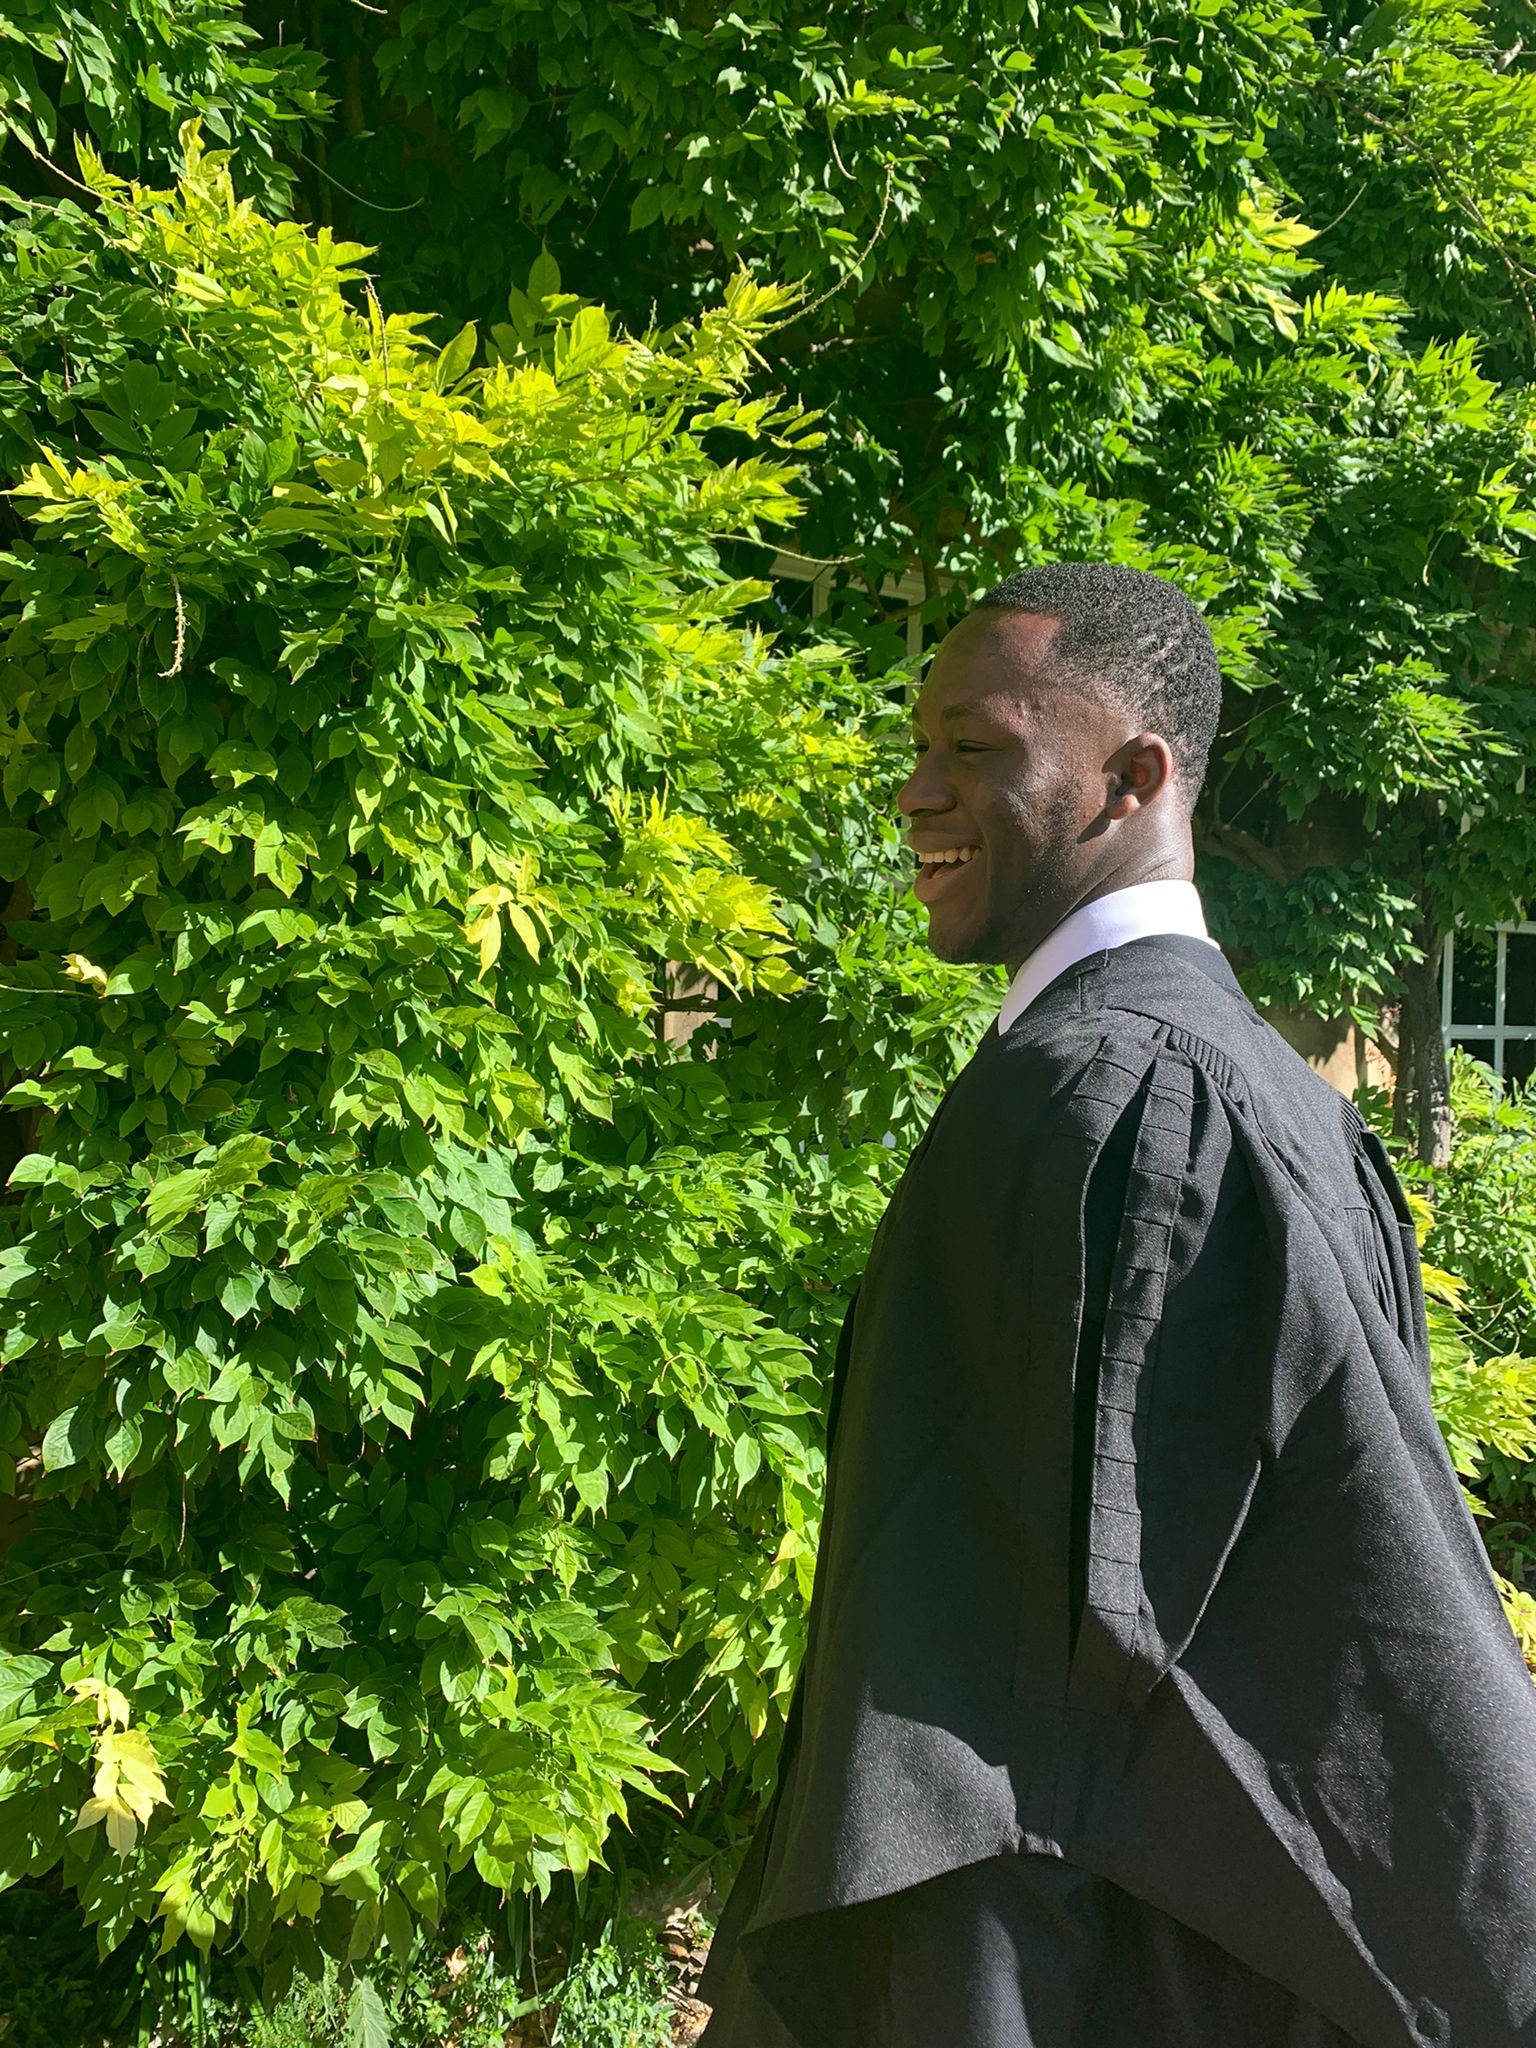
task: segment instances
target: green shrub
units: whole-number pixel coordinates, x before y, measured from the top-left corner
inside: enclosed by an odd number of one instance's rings
[[[714,540],[787,515],[804,416],[741,385],[786,295],[745,282],[684,330],[626,342],[540,264],[481,369],[473,329],[429,349],[414,318],[383,314],[352,247],[254,212],[192,137],[180,188],[148,193],[82,164],[101,206],[23,212],[0,290],[0,441],[33,528],[2,557],[0,872],[16,880],[0,1014],[27,1144],[0,1220],[3,1481],[15,1491],[0,1594],[0,1881],[57,1870],[108,1948],[142,1932],[265,1956],[275,1973],[410,1948],[456,1885],[494,1902],[586,1868],[663,1771],[711,1840],[764,1769],[799,1651],[821,1479],[814,1351],[833,1326],[905,1136],[934,1097],[975,1008],[970,979],[916,960],[896,897],[885,732],[902,712],[823,649],[784,659],[730,617],[761,588],[720,584]],[[713,976],[725,1011],[681,1053],[657,1032],[667,961]]]
[[[642,1922],[629,1921],[613,1929],[580,1956],[561,1990],[559,2015],[553,2035],[553,2048],[668,2048],[672,2035],[664,1960],[653,1930]]]
[[[1405,1167],[1425,1259],[1424,1274],[1437,1414],[1460,1473],[1478,1484],[1477,1501],[1529,1485],[1536,1449],[1536,1100],[1527,1090],[1504,1090],[1490,1070],[1458,1051],[1451,1060],[1454,1143],[1449,1163],[1436,1170],[1409,1161]]]
[[[1454,1141],[1450,1161],[1438,1170],[1407,1161],[1404,1166],[1421,1242],[1436,1416],[1500,1574],[1506,1609],[1530,1666],[1536,1671],[1536,1289],[1536,1105],[1529,1092],[1503,1090],[1491,1071],[1458,1051],[1451,1059]]]
[[[1460,1053],[1451,1062],[1455,1140],[1450,1164],[1425,1180],[1434,1206],[1434,1227],[1425,1247],[1429,1256],[1464,1278],[1472,1291],[1479,1336],[1485,1349],[1536,1353],[1536,1089],[1502,1088],[1490,1070]]]
[[[1468,1481],[1487,1480],[1494,1459],[1528,1464],[1536,1454],[1536,1357],[1491,1351],[1481,1337],[1485,1320],[1464,1279],[1426,1260],[1423,1267],[1435,1413],[1457,1471]],[[1431,1233],[1439,1219],[1420,1198],[1423,1232]]]
[[[208,2048],[373,2048],[376,2040],[382,2048],[500,2048],[521,2037],[518,2026],[547,2001],[525,1998],[515,1974],[501,1965],[489,1933],[468,1931],[450,1947],[441,1939],[426,1945],[407,1963],[383,1957],[368,1975],[347,1974],[328,1958],[318,1979],[299,1979],[268,2009],[235,1993],[209,2001],[204,2026]],[[621,1996],[635,1997],[628,1975],[620,1983]]]
[[[221,2029],[230,2048],[343,2048],[347,2027],[347,1994],[339,1982],[335,1965],[328,1963],[320,1980],[300,1979],[274,2009],[264,2012],[259,2006],[231,2011]]]

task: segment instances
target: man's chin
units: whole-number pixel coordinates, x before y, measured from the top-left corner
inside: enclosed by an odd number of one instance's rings
[[[930,917],[927,944],[935,957],[946,964],[998,964],[1004,961],[1005,953],[993,944],[986,929]]]

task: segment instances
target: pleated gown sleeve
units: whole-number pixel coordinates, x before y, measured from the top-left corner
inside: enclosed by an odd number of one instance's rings
[[[1079,1708],[1117,1713],[1143,1699],[1192,1637],[1242,1525],[1257,1484],[1272,1383],[1267,1364],[1277,1316],[1259,1207],[1224,1115],[1187,1059],[1164,1052],[1154,1061],[1095,1159],[1083,1200],[1063,1199],[1068,1232],[1082,1215],[1083,1309],[1076,1323],[1064,1315],[1056,1334],[1061,1351],[1038,1362],[1041,1379],[1073,1386],[1067,1699]],[[1056,1688],[1061,1675],[1047,1665],[1043,1688]],[[1024,1667],[1018,1682],[1027,1693],[1034,1674]]]

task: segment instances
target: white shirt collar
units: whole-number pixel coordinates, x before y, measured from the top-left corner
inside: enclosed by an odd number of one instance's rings
[[[1057,925],[1018,969],[1004,999],[997,1026],[1000,1033],[1008,1030],[1051,982],[1072,966],[1098,952],[1151,936],[1184,935],[1215,945],[1207,931],[1199,894],[1193,883],[1180,880],[1157,880],[1120,889],[1079,907]]]

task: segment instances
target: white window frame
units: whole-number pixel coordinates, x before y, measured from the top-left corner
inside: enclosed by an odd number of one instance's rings
[[[1495,942],[1494,1021],[1490,1024],[1476,1024],[1457,1020],[1454,1015],[1455,984],[1454,967],[1455,935],[1450,933],[1444,941],[1441,979],[1442,1031],[1447,1047],[1468,1038],[1492,1043],[1492,1067],[1502,1081],[1505,1071],[1505,1046],[1510,1041],[1528,1042],[1536,1039],[1536,1023],[1509,1025],[1505,1020],[1508,938],[1511,934],[1536,937],[1536,921],[1503,922],[1488,929]]]

